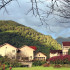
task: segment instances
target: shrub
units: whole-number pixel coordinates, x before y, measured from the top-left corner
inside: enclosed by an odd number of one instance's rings
[[[53,67],[59,68],[63,66],[59,64],[58,64]]]
[[[15,62],[12,64],[10,65],[13,67],[21,67],[21,63]]]
[[[17,60],[13,60],[9,58],[8,59],[6,55],[5,57],[0,56],[0,67],[2,63],[2,66],[4,63],[7,69],[8,66],[9,68],[11,64],[12,67],[20,67],[21,66],[21,62],[20,64]]]
[[[2,70],[1,66],[0,69],[1,70]]]
[[[51,65],[47,63],[46,63],[42,65],[45,67],[49,67]]]
[[[57,64],[70,64],[70,55],[64,55],[66,56],[61,55],[60,56],[56,56],[49,59],[50,63]]]
[[[33,62],[33,66],[40,66],[44,64],[45,62],[46,64],[46,61],[42,61],[38,60]]]

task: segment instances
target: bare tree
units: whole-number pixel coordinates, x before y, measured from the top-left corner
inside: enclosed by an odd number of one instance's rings
[[[27,12],[30,13],[28,12],[33,11],[33,15],[37,16],[37,14],[40,18],[41,16],[40,17],[41,14],[39,13],[43,12],[43,14],[47,14],[47,18],[49,15],[50,14],[55,12],[53,11],[60,12],[57,14],[54,15],[58,15],[62,17],[69,19],[70,17],[70,9],[69,11],[70,7],[70,0],[30,0],[32,5],[31,9]],[[6,11],[6,5],[15,0],[0,0],[0,10],[3,8],[5,8]],[[44,10],[39,7],[39,5],[44,5],[44,7],[47,7],[51,10],[47,11],[49,10]],[[50,6],[49,4],[48,6],[47,2],[51,2]],[[60,13],[61,13],[61,15],[59,14]],[[17,1],[18,0],[16,0],[16,1]],[[43,17],[43,16],[42,15],[42,17]]]
[[[31,0],[32,6],[32,7],[29,12],[32,11],[34,12],[32,13],[36,16],[38,15],[41,21],[46,23],[45,20],[46,22],[46,18],[50,16],[50,14],[58,16],[66,19],[70,19],[70,0],[49,0],[51,1],[47,0]],[[45,9],[45,10],[40,7],[39,5],[43,5]],[[49,6],[48,4],[49,2]],[[35,14],[36,14],[37,15],[35,15]],[[48,25],[48,24],[47,23],[47,25]]]
[[[49,26],[49,25],[50,24],[46,23],[47,19],[50,15],[54,15],[59,16],[66,19],[70,19],[70,0],[29,0],[31,4],[31,8],[29,9],[27,14],[32,11],[32,12],[35,17],[39,17],[40,20],[43,26],[44,23]],[[0,0],[0,10],[3,8],[5,8],[6,12],[7,10],[6,9],[6,5],[15,0]],[[43,7],[43,8],[42,9],[42,7]],[[54,16],[54,18],[55,18],[55,17]]]
[[[12,1],[14,0],[0,0],[0,11],[2,8],[6,8],[5,9],[7,12],[6,5],[8,4]]]

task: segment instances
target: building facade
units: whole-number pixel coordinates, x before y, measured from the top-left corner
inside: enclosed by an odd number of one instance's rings
[[[16,59],[17,49],[17,48],[7,43],[6,43],[0,46],[0,55],[3,56],[7,56],[12,59]]]
[[[21,51],[17,53],[18,57],[16,57],[20,60],[31,61],[34,59],[34,51],[36,51],[32,48],[26,45],[24,46],[23,46],[17,50]]]
[[[39,52],[35,55],[34,59],[37,60],[41,60],[46,61],[47,57],[46,55],[41,52]]]
[[[38,60],[46,60],[47,56],[40,52],[39,51],[36,55],[35,52],[37,49],[35,46],[29,46],[25,45],[20,48],[17,48],[7,43],[6,43],[2,45],[0,45],[0,55],[3,56],[8,56],[8,58],[14,59],[18,59],[20,61],[31,61],[35,59]]]
[[[62,55],[62,50],[50,50],[50,58],[55,56],[59,56]]]
[[[62,42],[62,49],[63,55],[67,55],[68,53],[69,48],[70,50],[70,42]]]

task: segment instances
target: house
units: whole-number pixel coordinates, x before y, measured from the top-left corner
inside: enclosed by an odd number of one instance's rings
[[[38,52],[35,56],[35,51],[37,50],[36,46],[29,46],[25,45],[20,48],[17,48],[7,43],[6,43],[2,45],[0,45],[0,55],[3,56],[7,56],[12,59],[18,59],[20,61],[30,61],[34,60],[34,58],[37,60],[46,60],[47,56],[44,54],[40,52]]]
[[[34,53],[37,48],[34,46],[35,47],[31,46],[23,45],[25,46],[23,46],[20,48],[19,49],[20,52],[16,54],[18,54],[18,57],[17,58],[21,60],[32,61],[34,58]]]
[[[46,60],[47,58],[47,56],[41,52],[39,52],[35,55],[34,59],[37,60]]]
[[[68,55],[68,51],[70,48],[70,42],[62,42],[62,50],[50,50],[50,58],[55,56],[64,55]]]
[[[68,51],[70,47],[70,42],[62,42],[62,49],[63,55],[64,55],[68,54]]]
[[[62,55],[62,50],[50,50],[50,58],[56,56]]]
[[[17,48],[7,43],[6,43],[2,45],[0,45],[0,55],[3,56],[7,56],[12,59],[16,59],[17,49]]]
[[[37,50],[36,46],[29,46],[25,45],[20,48],[17,48],[7,43],[6,43],[2,45],[0,45],[0,55],[3,56],[8,56],[8,58],[14,59],[18,59],[19,62],[26,66],[31,67],[32,65],[32,60],[36,59],[37,60],[46,60],[47,56],[44,54],[40,52],[39,52],[35,55],[36,52],[35,51]]]

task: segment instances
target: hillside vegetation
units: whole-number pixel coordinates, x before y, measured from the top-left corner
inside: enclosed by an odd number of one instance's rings
[[[13,21],[0,21],[0,45],[5,44],[3,43],[8,43],[18,48],[24,45],[33,46],[35,46],[39,49],[36,51],[40,51],[46,54],[47,55],[48,55],[50,48],[51,50],[54,49],[61,49],[61,45],[57,43],[57,41],[52,38],[52,37],[48,35],[44,35],[30,28],[23,25],[17,23]]]

